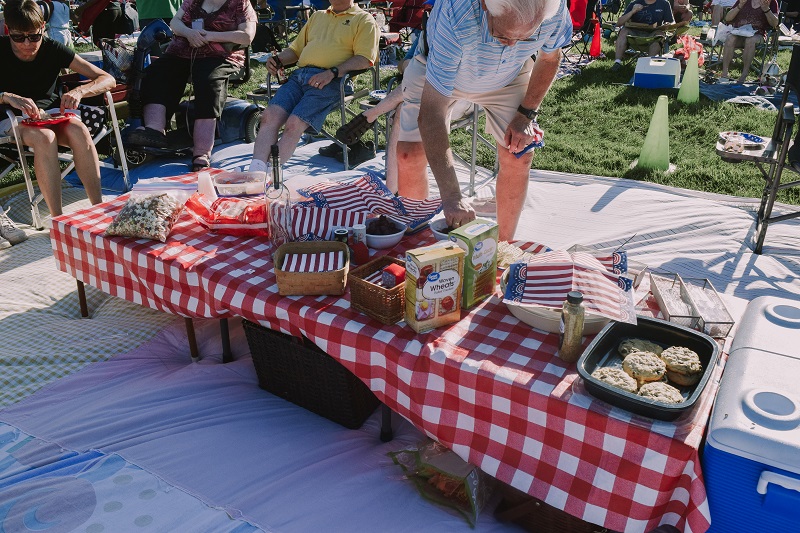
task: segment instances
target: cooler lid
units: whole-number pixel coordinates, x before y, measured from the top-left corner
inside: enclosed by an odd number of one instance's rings
[[[731,355],[740,349],[751,348],[783,355],[800,359],[800,300],[763,296],[755,299],[748,304],[737,329],[730,350]]]
[[[800,372],[800,359],[749,348],[743,348],[730,355],[725,368],[709,427],[708,444],[717,449],[767,465],[800,474],[800,388],[796,385]]]

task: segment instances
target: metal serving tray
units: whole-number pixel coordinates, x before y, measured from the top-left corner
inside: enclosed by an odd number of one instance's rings
[[[641,415],[661,420],[674,420],[683,413],[693,408],[705,387],[716,365],[719,355],[719,347],[712,338],[704,334],[673,323],[648,317],[638,316],[636,325],[618,322],[611,322],[600,332],[586,349],[577,363],[577,370],[584,382],[586,390],[592,395],[613,405]],[[680,390],[686,400],[677,404],[668,404],[645,398],[612,386],[591,376],[594,370],[601,367],[621,367],[623,358],[617,350],[619,343],[628,338],[635,338],[647,340],[658,344],[665,348],[672,346],[685,346],[698,354],[704,370],[701,380],[695,386],[683,387],[671,384]]]

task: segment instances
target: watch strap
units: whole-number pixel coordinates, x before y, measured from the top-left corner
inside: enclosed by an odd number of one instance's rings
[[[339,71],[337,67],[332,67],[329,69],[334,75],[334,79],[340,78],[339,77]]]
[[[529,109],[524,107],[520,105],[517,110],[521,114],[525,116],[530,120],[535,120],[539,114],[539,110]]]

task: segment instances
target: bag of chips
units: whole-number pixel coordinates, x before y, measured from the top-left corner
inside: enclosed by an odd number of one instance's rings
[[[266,203],[263,197],[252,198],[222,197],[212,201],[206,196],[196,192],[186,202],[186,208],[199,224],[212,232],[243,237],[262,236],[269,236],[269,228],[266,210]]]
[[[408,479],[412,480],[423,497],[455,511],[466,519],[471,527],[475,527],[479,514],[490,497],[493,486],[493,478],[483,472],[477,467],[465,461],[452,451],[435,441],[428,440],[413,448],[388,453],[394,463],[400,466]]]
[[[165,242],[174,225],[177,221],[184,205],[171,195],[167,193],[157,193],[142,195],[132,195],[104,233],[109,236],[121,236],[137,238],[146,238]]]

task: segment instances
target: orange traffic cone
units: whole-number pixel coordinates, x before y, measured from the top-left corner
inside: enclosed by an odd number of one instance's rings
[[[594,28],[594,32],[592,41],[589,53],[590,57],[595,58],[599,57],[601,54],[601,36],[602,30],[599,22],[594,14],[593,15],[592,24]]]

